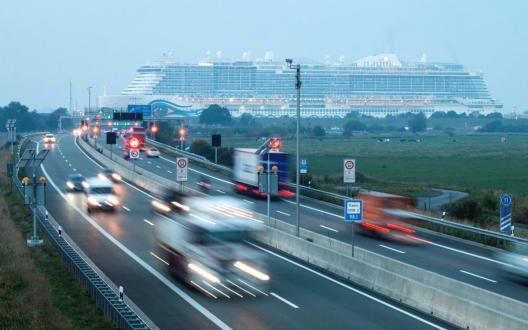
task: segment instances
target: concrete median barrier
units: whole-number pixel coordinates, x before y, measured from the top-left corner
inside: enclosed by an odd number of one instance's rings
[[[352,258],[352,245],[301,228],[300,237],[294,236],[296,227],[272,218],[272,227],[268,227],[258,237],[258,241],[351,281],[416,309],[466,329],[528,329],[528,304],[416,267],[395,260],[357,247]],[[113,167],[128,180],[138,186],[155,193],[161,193],[165,187],[177,188],[177,183],[154,174],[140,169],[134,172],[130,163],[116,156],[112,162],[109,158],[110,154],[106,149],[101,154],[79,138],[80,146],[96,160],[108,167]]]

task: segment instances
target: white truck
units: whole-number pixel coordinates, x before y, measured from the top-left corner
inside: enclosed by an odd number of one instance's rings
[[[254,220],[252,212],[245,210],[238,200],[227,197],[189,197],[185,202],[191,212],[180,214],[176,213],[172,214],[172,220],[162,220],[153,228],[159,248],[160,257],[167,262],[171,273],[181,280],[208,295],[216,296],[243,296],[247,294],[256,295],[266,291],[270,278],[266,271],[266,259],[264,253],[248,243],[252,235],[262,228],[260,223]]]
[[[270,162],[270,173],[273,166],[277,166],[278,188],[276,191],[272,191],[271,197],[283,196],[284,197],[291,197],[293,194],[287,188],[289,181],[289,163],[288,154],[275,150],[268,150],[260,148],[256,149],[242,148],[237,148],[234,150],[233,167],[233,179],[235,183],[234,187],[237,192],[258,197],[266,197],[267,191],[262,191],[259,187],[259,167],[262,168],[263,175],[261,176],[261,180],[267,180],[268,154]]]

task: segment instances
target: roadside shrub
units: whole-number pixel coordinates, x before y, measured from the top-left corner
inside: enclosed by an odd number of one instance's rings
[[[460,219],[465,219],[473,221],[481,221],[480,217],[482,213],[482,208],[477,201],[470,198],[464,198],[452,204],[449,208],[448,212],[453,216]]]

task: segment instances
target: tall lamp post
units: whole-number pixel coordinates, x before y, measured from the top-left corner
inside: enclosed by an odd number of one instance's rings
[[[88,117],[90,116],[91,112],[91,93],[92,87],[90,86],[89,85],[88,90]]]
[[[290,70],[295,68],[296,72],[296,81],[295,86],[297,94],[296,107],[296,236],[300,236],[300,222],[299,203],[300,187],[299,189],[300,179],[300,170],[299,166],[300,162],[300,92],[302,81],[301,83],[300,68],[300,64],[293,65],[293,59],[287,59],[285,60]]]

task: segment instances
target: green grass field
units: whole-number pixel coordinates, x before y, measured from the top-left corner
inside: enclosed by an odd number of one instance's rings
[[[501,190],[521,195],[528,195],[527,183],[528,179],[528,135],[506,135],[506,142],[501,142],[502,135],[464,135],[455,137],[441,136],[423,136],[421,142],[401,142],[399,136],[391,137],[391,142],[379,142],[371,137],[335,138],[326,138],[322,140],[307,138],[301,140],[301,156],[308,159],[310,173],[314,176],[337,176],[342,174],[342,163],[344,158],[356,158],[358,171],[369,177],[382,181],[414,183],[437,187],[452,188],[460,190]],[[235,138],[224,138],[224,145],[238,147],[257,147],[262,141]],[[294,152],[295,140],[283,140],[283,151]],[[404,135],[404,139],[410,138]]]

